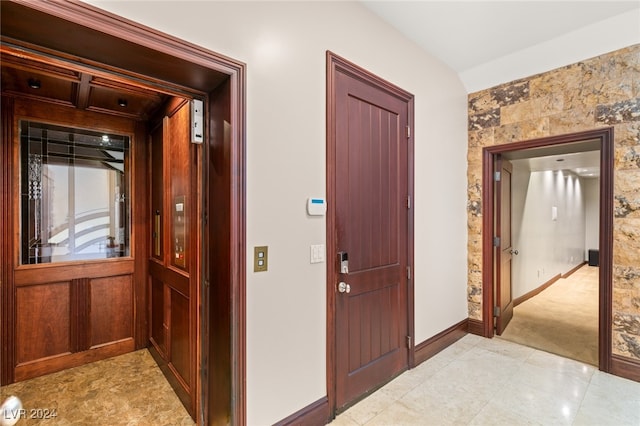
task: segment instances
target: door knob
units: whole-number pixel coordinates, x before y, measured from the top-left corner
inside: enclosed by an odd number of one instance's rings
[[[341,293],[350,293],[350,285],[344,282],[340,282],[338,285],[338,291]]]
[[[513,250],[515,249],[511,249],[510,252],[510,254],[514,255],[518,255],[519,253],[519,251],[517,249]]]

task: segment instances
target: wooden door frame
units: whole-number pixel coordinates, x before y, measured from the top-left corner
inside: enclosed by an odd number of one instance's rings
[[[202,315],[197,324],[198,348],[197,360],[201,364],[198,394],[204,406],[208,398],[208,388],[216,386],[216,391],[228,393],[227,406],[215,408],[216,412],[207,412],[205,406],[197,414],[198,424],[213,418],[226,418],[233,424],[246,425],[246,253],[246,191],[245,187],[246,163],[245,147],[246,123],[246,67],[243,63],[81,2],[66,2],[15,0],[5,0],[2,6],[21,16],[5,30],[12,32],[9,41],[25,42],[24,47],[48,54],[59,53],[67,59],[84,65],[97,66],[120,77],[129,78],[175,93],[199,93],[203,97],[209,97],[201,86],[220,80],[221,75],[226,76],[228,110],[227,114],[231,125],[228,141],[224,141],[225,161],[223,165],[228,177],[225,183],[226,198],[215,209],[222,210],[227,222],[229,239],[224,249],[224,257],[210,267],[225,270],[229,281],[215,287],[209,285],[209,270],[203,266],[209,262],[211,242],[203,231],[202,270],[198,272],[202,278],[199,291],[201,300],[217,297],[217,287],[230,296],[224,312],[211,312],[208,306],[202,306]],[[67,39],[42,37],[56,25],[91,32],[93,46],[87,47],[71,36]],[[229,361],[224,365],[203,365],[208,359],[208,333],[227,333],[226,347],[220,348],[221,356],[212,355],[213,363],[220,359]],[[0,177],[3,205],[11,192],[12,178],[4,167]],[[224,324],[230,324],[230,329],[213,330],[206,324],[208,317],[215,314],[228,317]],[[2,311],[2,339],[13,338],[12,321],[6,321],[12,313],[12,308]],[[202,177],[209,177],[211,149],[206,142],[203,147]],[[2,276],[2,298],[6,301],[12,290],[10,277],[3,266]],[[204,376],[213,366],[222,372],[218,375],[227,386],[217,388],[218,383],[206,382],[215,379]],[[216,180],[204,183],[199,191],[204,209],[208,206],[206,183],[215,186]],[[209,131],[205,139],[213,138],[211,106],[207,105],[205,110]],[[169,61],[153,63],[138,53],[143,50]],[[4,239],[1,247],[3,258],[11,251]],[[126,51],[131,51],[129,67],[124,67],[123,58],[127,59]],[[104,51],[104,45],[119,46],[121,50]],[[12,137],[11,129],[3,128],[3,137]],[[7,219],[11,213],[0,212],[0,218]],[[69,51],[59,47],[69,45],[77,51]],[[4,97],[2,115],[8,113]],[[102,55],[105,60],[99,61],[95,55]],[[40,36],[40,44],[31,40]],[[3,359],[6,351],[3,344]]]
[[[482,261],[483,323],[482,332],[485,337],[494,337],[493,311],[494,301],[493,286],[495,259],[493,243],[495,207],[494,205],[495,197],[493,173],[496,155],[510,152],[572,143],[596,139],[600,141],[600,177],[599,258],[600,262],[599,279],[599,369],[609,373],[612,369],[612,349],[611,345],[612,327],[612,275],[613,253],[613,194],[614,148],[613,127],[599,129],[563,135],[535,139],[483,148],[482,200],[483,210],[483,233],[482,242],[483,254]]]
[[[337,375],[336,358],[336,284],[335,279],[337,268],[337,254],[336,250],[337,238],[335,231],[336,219],[335,209],[336,189],[336,172],[334,167],[336,159],[336,123],[335,110],[336,106],[335,85],[336,74],[340,71],[380,88],[407,102],[408,106],[408,123],[412,131],[407,141],[408,169],[408,191],[411,196],[414,192],[414,103],[413,96],[396,86],[330,51],[326,51],[326,73],[327,77],[326,90],[326,126],[326,180],[327,202],[328,206],[326,224],[327,277],[326,288],[327,299],[326,303],[327,323],[327,367],[326,371],[329,418],[334,418],[336,411],[336,379]],[[414,276],[407,280],[407,316],[408,334],[413,339],[409,352],[408,367],[412,368],[415,364],[414,319]],[[414,261],[414,209],[410,207],[407,211],[408,216],[407,257],[408,266],[413,269]]]

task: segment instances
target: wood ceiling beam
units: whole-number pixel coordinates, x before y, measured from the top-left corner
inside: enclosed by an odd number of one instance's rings
[[[89,105],[89,99],[91,91],[91,82],[93,77],[89,74],[85,73],[80,73],[80,80],[78,84],[76,89],[75,104],[78,109],[82,110],[86,110]]]

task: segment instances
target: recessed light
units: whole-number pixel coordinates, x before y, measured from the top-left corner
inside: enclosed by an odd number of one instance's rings
[[[120,98],[118,100],[118,104],[119,106],[124,108],[128,106],[128,101],[126,99]]]
[[[28,80],[28,84],[30,88],[35,89],[40,89],[41,87],[41,81],[33,78],[29,78]]]

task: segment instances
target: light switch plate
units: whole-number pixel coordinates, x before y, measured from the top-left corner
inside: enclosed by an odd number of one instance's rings
[[[254,249],[254,272],[263,272],[268,270],[268,246],[255,246]]]
[[[320,244],[316,245],[311,245],[310,248],[310,263],[321,263],[325,261],[325,248],[324,244]]]

